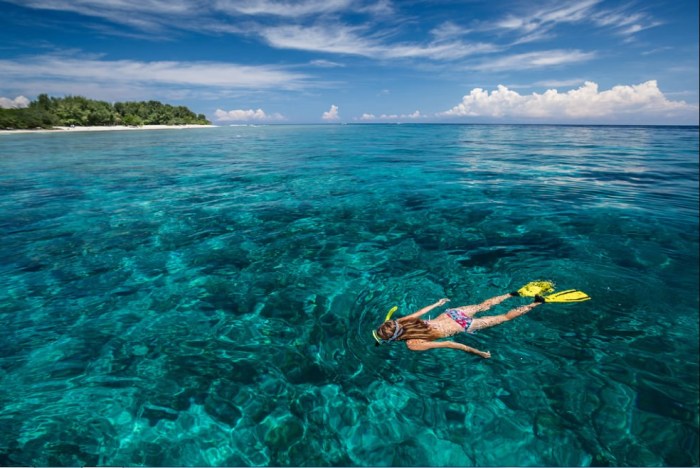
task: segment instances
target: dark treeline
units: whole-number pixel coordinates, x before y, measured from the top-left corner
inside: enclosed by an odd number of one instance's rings
[[[205,125],[210,123],[203,114],[195,114],[184,106],[174,106],[154,101],[128,102],[118,102],[113,104],[103,101],[92,100],[79,96],[69,96],[61,98],[50,97],[46,94],[42,94],[26,108],[16,109],[0,109],[0,129],[21,129],[50,128],[58,126],[160,125],[173,125],[196,124]]]

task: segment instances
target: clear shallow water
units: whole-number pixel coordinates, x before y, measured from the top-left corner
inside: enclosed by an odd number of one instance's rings
[[[370,126],[247,127],[119,133],[12,135],[0,137],[0,327],[0,463],[4,465],[310,465],[647,466],[698,465],[698,127]],[[405,314],[447,296],[457,305],[474,303],[516,289],[532,279],[553,279],[560,289],[581,288],[594,298],[583,304],[548,304],[515,321],[456,340],[493,353],[490,361],[452,350],[411,353],[402,344],[375,348],[370,332],[393,304]],[[515,298],[490,311],[499,314],[527,300]]]

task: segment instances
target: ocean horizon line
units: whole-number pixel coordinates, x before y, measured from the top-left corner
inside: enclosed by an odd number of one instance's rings
[[[131,126],[79,126],[71,127],[59,126],[48,129],[43,128],[31,129],[0,129],[0,135],[25,134],[58,134],[120,131],[136,131],[219,128],[260,127],[327,127],[360,126],[370,127],[375,126],[408,126],[412,127],[431,126],[477,126],[494,127],[498,126],[511,127],[567,127],[571,128],[582,127],[621,128],[700,128],[699,125],[677,124],[611,124],[559,123],[491,123],[477,122],[467,123],[445,122],[354,122],[322,123],[276,123],[219,124],[199,125],[192,124],[184,125],[153,125]]]

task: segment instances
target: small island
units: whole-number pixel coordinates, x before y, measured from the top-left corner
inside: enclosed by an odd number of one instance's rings
[[[46,94],[41,94],[25,108],[0,109],[0,130],[16,130],[51,129],[65,127],[71,128],[88,127],[108,127],[123,126],[127,127],[212,125],[203,114],[196,114],[184,106],[174,106],[156,101],[122,102],[112,103],[90,99],[80,96],[50,97]]]

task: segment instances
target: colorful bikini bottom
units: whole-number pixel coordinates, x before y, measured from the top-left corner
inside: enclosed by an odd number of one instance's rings
[[[473,320],[472,317],[465,314],[461,311],[457,309],[449,309],[444,312],[457,323],[467,332]]]

